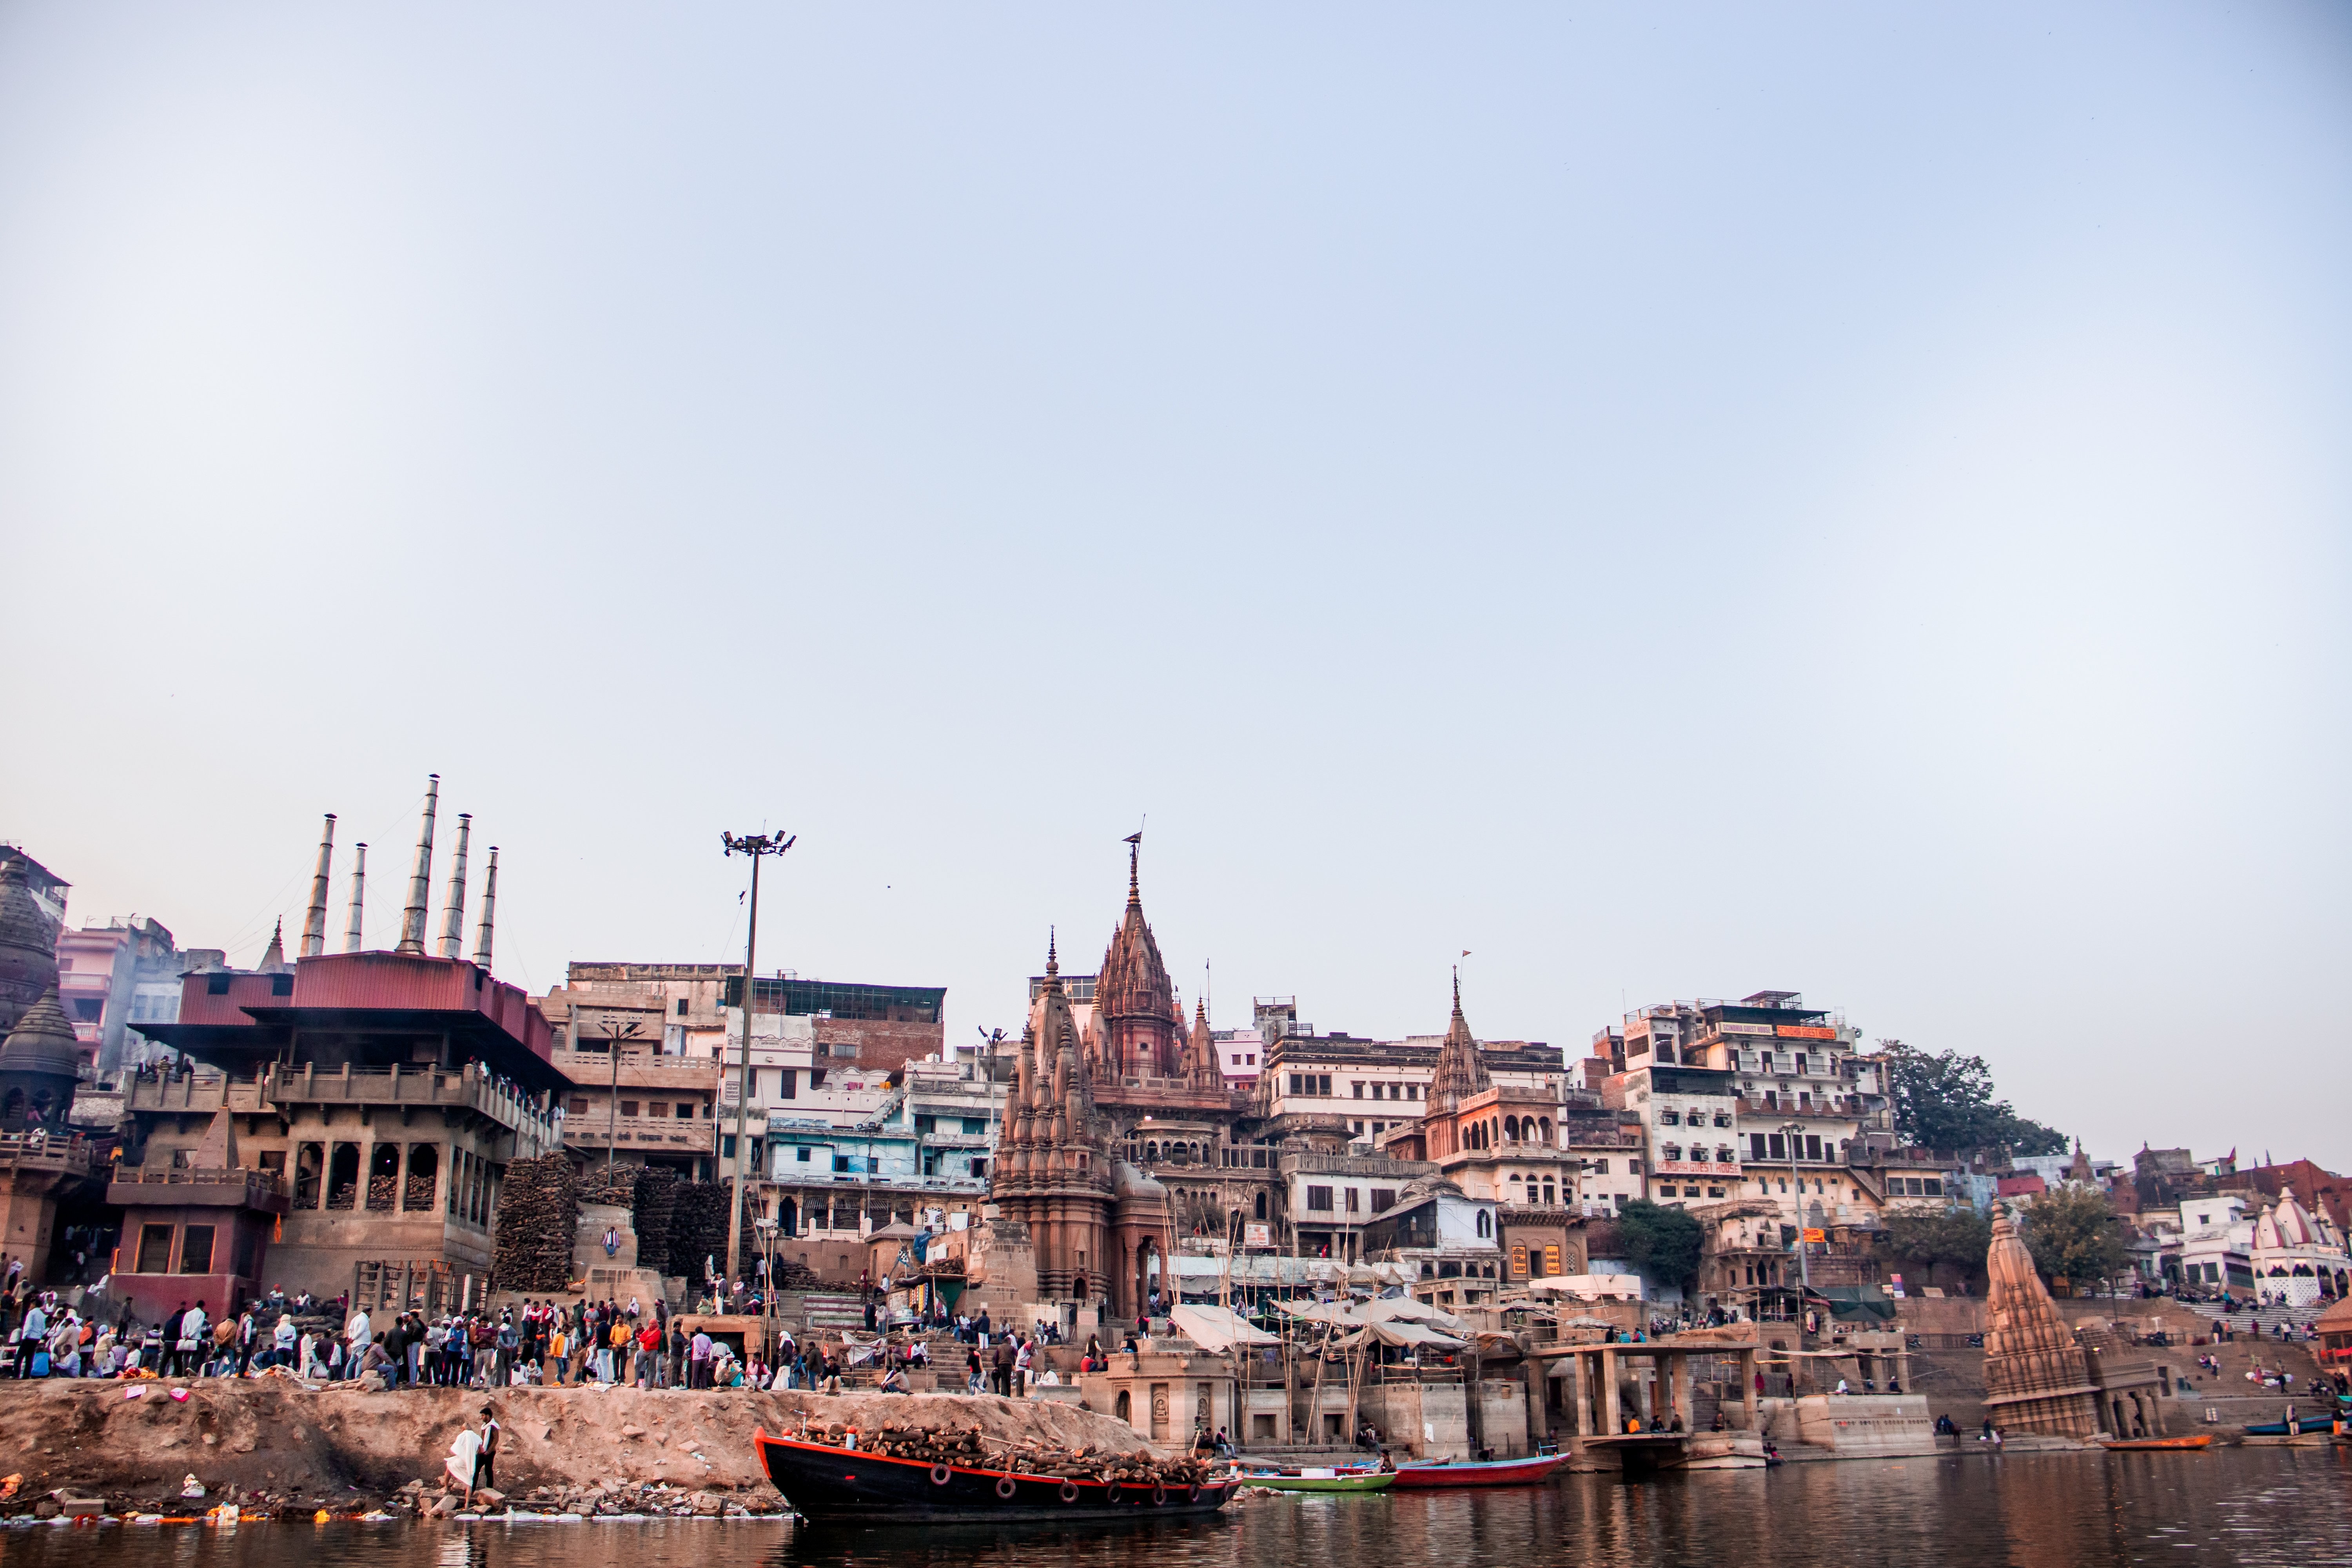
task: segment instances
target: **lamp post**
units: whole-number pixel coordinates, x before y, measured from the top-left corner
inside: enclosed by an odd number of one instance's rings
[[[744,854],[751,858],[751,874],[742,994],[743,1033],[739,1064],[737,1131],[730,1195],[727,1273],[730,1282],[739,1278],[744,1166],[748,1150],[749,1058],[751,1035],[756,971],[756,933],[761,859],[768,856],[782,856],[797,839],[782,833],[739,837],[721,831],[727,856]]]
[[[624,1043],[636,1037],[642,1025],[634,1020],[610,1029],[606,1044],[610,1063],[610,1079],[608,1091],[608,1142],[607,1187],[609,1191],[614,1166],[614,1154],[617,1140],[617,1067]]]
[[[1799,1222],[1797,1228],[1801,1267],[1801,1289],[1810,1290],[1810,1279],[1808,1245],[1805,1239],[1805,1219],[1801,1179],[1798,1167],[1801,1124],[1791,1121],[1783,1124],[1781,1131],[1788,1137],[1792,1179],[1796,1184],[1796,1211]],[[1801,1292],[1800,1313],[1803,1311],[1803,1299]]]

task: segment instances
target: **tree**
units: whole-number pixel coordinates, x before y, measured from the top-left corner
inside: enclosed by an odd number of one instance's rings
[[[1894,1209],[1885,1214],[1880,1249],[1889,1257],[1925,1267],[1928,1283],[1935,1283],[1935,1268],[1945,1266],[1958,1272],[1962,1283],[1984,1276],[1990,1240],[1990,1221],[1965,1204],[1941,1210]]]
[[[1634,1199],[1624,1204],[1614,1219],[1618,1242],[1627,1261],[1654,1282],[1687,1288],[1697,1275],[1704,1237],[1699,1222],[1682,1208]]]
[[[2066,1184],[2037,1194],[2022,1212],[2021,1234],[2045,1283],[2063,1279],[2078,1291],[2086,1291],[2126,1272],[2130,1261],[2122,1226],[2105,1194],[2094,1188]]]
[[[2007,1101],[1996,1100],[1990,1068],[1980,1056],[1963,1057],[1951,1048],[1932,1056],[1893,1039],[1883,1042],[1879,1059],[1885,1068],[1895,1129],[1911,1145],[1942,1151],[2008,1149],[2011,1153],[2031,1155],[2064,1152],[2069,1141],[2054,1129],[2016,1114]]]

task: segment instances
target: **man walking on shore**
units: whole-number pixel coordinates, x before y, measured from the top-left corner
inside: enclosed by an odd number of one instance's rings
[[[473,1507],[475,1491],[478,1489],[495,1489],[494,1468],[502,1429],[492,1406],[486,1405],[479,1411],[484,1426],[475,1457],[472,1477],[467,1488],[465,1505],[469,1512]]]

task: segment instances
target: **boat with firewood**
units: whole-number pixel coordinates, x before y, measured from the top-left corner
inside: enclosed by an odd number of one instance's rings
[[[1214,1513],[1231,1500],[1244,1483],[1229,1472],[1195,1460],[1159,1461],[1144,1455],[1055,1456],[1052,1471],[1024,1466],[1020,1452],[946,1454],[929,1445],[933,1457],[887,1453],[892,1445],[852,1447],[858,1436],[775,1436],[758,1429],[753,1436],[754,1454],[794,1515],[812,1523],[909,1524],[960,1522],[1087,1521]]]

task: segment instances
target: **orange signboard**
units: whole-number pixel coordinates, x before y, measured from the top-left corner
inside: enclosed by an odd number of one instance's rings
[[[1782,1025],[1777,1026],[1777,1034],[1782,1037],[1810,1039],[1833,1040],[1837,1037],[1835,1029],[1823,1026]]]
[[[1820,1244],[1825,1242],[1825,1231],[1818,1228],[1807,1228],[1802,1233],[1802,1240],[1808,1244]]]

